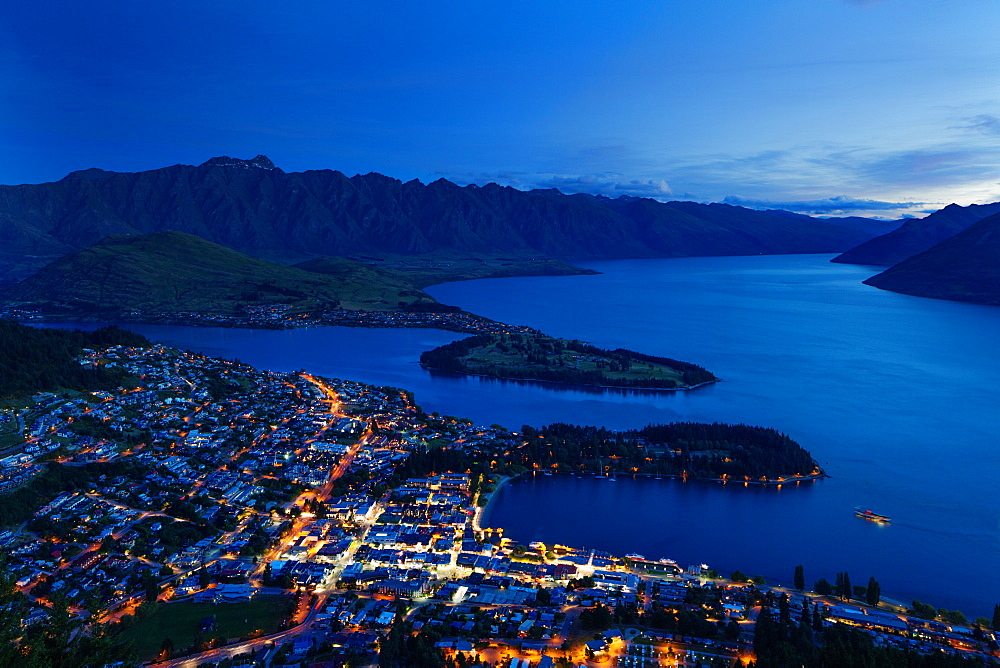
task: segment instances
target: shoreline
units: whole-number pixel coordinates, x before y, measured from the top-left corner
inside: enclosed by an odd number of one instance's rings
[[[521,476],[502,476],[495,486],[494,490],[490,492],[484,505],[478,506],[477,511],[473,519],[473,530],[479,532],[484,530],[483,524],[487,518],[501,490],[512,481]],[[480,499],[483,494],[480,493]]]
[[[692,476],[686,476],[678,474],[662,474],[625,471],[611,471],[608,476],[599,475],[591,471],[552,471],[553,476],[569,476],[581,478],[607,479],[618,476],[635,479],[639,478],[714,483],[725,485],[731,484],[739,486],[748,486],[753,485],[765,487],[773,486],[777,487],[804,482],[821,480],[830,477],[822,468],[819,473],[796,477],[790,477],[783,480],[749,480],[727,479],[716,477]],[[522,476],[516,476],[505,478],[504,484],[517,479]],[[532,479],[538,475],[531,475]],[[493,503],[491,498],[488,503]],[[527,474],[521,474],[528,478]]]

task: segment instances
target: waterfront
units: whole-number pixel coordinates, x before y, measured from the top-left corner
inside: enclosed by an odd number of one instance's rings
[[[675,420],[744,422],[776,427],[802,442],[833,478],[780,490],[665,481],[609,482],[555,477],[508,486],[486,520],[519,540],[553,540],[707,563],[726,573],[734,568],[788,581],[795,564],[806,564],[808,581],[847,569],[859,584],[874,574],[888,596],[964,610],[974,616],[988,614],[1000,597],[1000,584],[988,576],[1000,559],[1000,501],[992,475],[1000,463],[994,370],[1000,367],[994,332],[1000,331],[1000,309],[921,299],[880,291],[860,284],[872,268],[829,264],[827,256],[772,256],[629,261],[586,264],[605,273],[599,276],[500,279],[441,285],[429,289],[436,298],[498,320],[536,327],[551,335],[584,339],[604,347],[624,347],[702,364],[724,381],[692,392],[666,393],[603,392],[429,374],[415,363],[421,351],[461,336],[432,330],[327,328],[283,331],[144,326],[131,327],[155,339],[275,370],[307,369],[315,373],[410,388],[425,409],[513,427],[559,421],[626,427]],[[892,516],[894,524],[884,527],[853,517],[858,504]]]

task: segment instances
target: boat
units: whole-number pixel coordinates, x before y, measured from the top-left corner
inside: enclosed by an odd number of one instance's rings
[[[854,508],[855,515],[862,518],[879,523],[888,523],[892,520],[890,517],[876,513],[869,509],[863,508],[859,506]]]

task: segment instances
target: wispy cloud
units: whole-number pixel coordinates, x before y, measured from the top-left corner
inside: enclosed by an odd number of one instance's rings
[[[868,199],[860,199],[843,196],[838,196],[824,199],[780,201],[744,198],[736,196],[728,196],[723,199],[723,203],[755,209],[779,209],[813,215],[852,215],[861,212],[884,211],[893,211],[928,205],[924,202],[893,202]]]
[[[967,129],[976,131],[991,135],[1000,135],[1000,117],[989,114],[981,114],[968,119],[968,123],[958,127],[962,129]]]
[[[612,197],[625,195],[660,199],[669,198],[674,194],[667,181],[661,178],[628,178],[623,174],[615,172],[607,172],[588,174],[535,173],[523,171],[502,171],[493,173],[461,174],[438,173],[460,184],[476,183],[480,185],[491,182],[526,190],[554,188],[568,194],[584,193]]]
[[[623,174],[609,173],[585,175],[537,175],[532,187],[541,188],[555,188],[568,193],[581,193],[600,194],[608,196],[616,196],[625,195],[651,197],[663,197],[672,195],[672,190],[664,179],[627,179]]]

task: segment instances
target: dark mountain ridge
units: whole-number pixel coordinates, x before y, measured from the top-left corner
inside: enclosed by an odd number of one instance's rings
[[[909,220],[896,230],[869,240],[836,257],[831,261],[841,263],[887,266],[894,265],[929,249],[940,242],[968,228],[979,220],[1000,212],[1000,202],[990,204],[962,206],[955,204],[951,204],[921,219]]]
[[[542,256],[566,260],[654,257],[836,252],[863,242],[870,234],[815,219],[800,220],[728,205],[563,194],[556,190],[522,191],[494,184],[462,187],[443,179],[427,184],[402,181],[375,173],[350,177],[328,169],[286,174],[263,155],[247,161],[221,156],[197,166],[177,165],[143,172],[119,173],[96,169],[73,172],[58,182],[0,187],[0,265],[8,278],[20,278],[64,254],[90,246],[113,234],[145,234],[168,230],[183,231],[259,258],[290,264],[322,255],[415,254],[448,251],[532,258]]]
[[[905,260],[864,282],[875,287],[917,296],[994,305],[1000,305],[1000,212],[978,221],[967,229],[941,242],[930,249]]]

